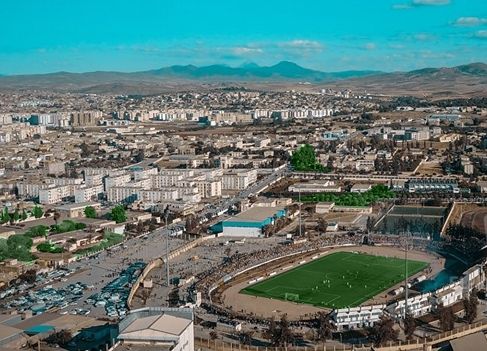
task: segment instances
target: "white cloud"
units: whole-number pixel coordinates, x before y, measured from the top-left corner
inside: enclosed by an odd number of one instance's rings
[[[396,4],[392,5],[392,8],[396,10],[401,10],[410,9],[411,7],[411,5],[406,3],[402,3],[400,4]]]
[[[412,3],[413,5],[418,6],[441,6],[450,4],[451,1],[449,0],[413,0]]]
[[[250,56],[259,54],[263,53],[263,49],[256,47],[236,47],[232,49],[232,53],[238,56]]]
[[[487,39],[487,30],[480,30],[478,31],[474,34],[475,39],[476,38],[483,39]]]
[[[457,26],[478,26],[480,25],[487,24],[487,18],[471,17],[460,17],[453,23]]]
[[[284,48],[301,49],[311,51],[322,51],[324,47],[323,44],[317,41],[311,40],[299,39],[295,39],[297,40],[294,40],[283,42],[278,43],[278,46]]]

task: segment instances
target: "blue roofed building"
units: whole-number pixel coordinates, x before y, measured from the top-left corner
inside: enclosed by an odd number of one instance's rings
[[[286,216],[286,210],[282,207],[253,207],[243,212],[242,212],[237,215],[222,221],[210,228],[215,233],[220,233],[225,236],[242,237],[258,237],[262,236],[262,229],[267,225],[273,224],[275,220]]]

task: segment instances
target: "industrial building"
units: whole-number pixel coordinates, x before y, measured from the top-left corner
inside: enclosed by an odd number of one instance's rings
[[[283,217],[286,215],[286,210],[282,207],[253,207],[243,212],[242,212],[235,216],[218,223],[211,228],[214,233],[222,233],[220,235],[240,237],[260,237],[262,234],[262,229],[266,226],[274,223],[275,219]]]

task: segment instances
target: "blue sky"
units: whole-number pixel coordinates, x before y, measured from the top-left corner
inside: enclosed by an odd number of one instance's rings
[[[81,0],[2,0],[0,23],[0,74],[43,73],[57,71],[80,72],[102,70],[133,71],[152,69],[174,64],[190,64],[201,65],[222,63],[234,66],[249,62],[268,65],[284,60],[290,60],[304,66],[327,71],[358,69],[370,69],[387,71],[408,70],[425,67],[452,66],[470,62],[487,61],[487,6],[485,0],[293,0]]]

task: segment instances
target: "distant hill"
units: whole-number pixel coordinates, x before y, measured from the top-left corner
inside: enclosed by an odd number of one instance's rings
[[[51,89],[76,92],[93,93],[150,94],[178,89],[205,88],[213,88],[237,84],[242,86],[275,89],[286,89],[296,87],[330,87],[339,89],[346,88],[378,93],[419,95],[438,94],[448,95],[463,94],[483,94],[487,87],[487,65],[483,63],[474,63],[448,68],[427,68],[406,72],[385,73],[378,71],[356,71],[326,72],[305,68],[289,61],[283,61],[271,66],[260,66],[254,63],[250,63],[235,67],[219,64],[199,67],[192,65],[176,65],[153,70],[127,73],[102,71],[82,73],[59,72],[46,74],[0,76],[0,89]]]
[[[448,68],[427,68],[405,72],[396,72],[365,77],[354,77],[350,79],[328,83],[318,84],[320,86],[338,89],[342,89],[347,88],[372,93],[382,93],[392,95],[408,95],[438,97],[484,96],[487,89],[487,64],[483,63],[472,63],[464,65]]]
[[[232,81],[244,82],[265,81],[298,81],[314,83],[356,77],[362,77],[382,73],[375,71],[367,71],[323,72],[302,67],[292,62],[284,61],[272,66],[260,66],[256,64],[248,64],[237,67],[232,67],[225,65],[214,65],[198,67],[193,65],[176,65],[153,70],[128,73],[120,72],[107,72],[103,71],[82,73],[58,72],[46,74],[26,75],[19,75],[0,77],[0,88],[54,88],[66,90],[78,89],[101,85],[109,86],[114,84],[119,85],[131,85],[138,83],[159,85],[163,83],[169,83],[195,81],[223,82]]]

